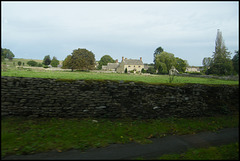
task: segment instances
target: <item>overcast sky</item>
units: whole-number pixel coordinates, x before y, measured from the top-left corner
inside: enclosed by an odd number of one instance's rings
[[[172,2],[168,1],[164,2],[156,1],[135,1],[131,2],[127,1],[115,1],[111,2],[107,1],[83,2],[54,1],[50,2],[18,1],[13,2],[7,1],[1,1],[1,28],[2,36],[1,47],[10,49],[14,53],[16,58],[37,59],[43,59],[45,55],[56,56],[58,60],[64,60],[74,49],[81,48],[85,48],[95,54],[95,59],[98,60],[105,55],[109,55],[114,59],[121,60],[122,56],[129,58],[136,59],[142,58],[144,63],[152,63],[154,50],[161,46],[167,52],[173,53],[174,55],[188,61],[189,65],[201,66],[204,57],[212,57],[215,47],[215,42],[218,28],[222,32],[223,38],[228,49],[234,57],[234,51],[239,49],[239,1],[215,1],[211,2],[207,1],[199,2],[180,1]]]

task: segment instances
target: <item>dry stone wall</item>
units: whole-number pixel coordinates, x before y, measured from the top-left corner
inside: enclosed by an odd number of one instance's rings
[[[98,118],[139,118],[146,119],[151,118],[176,117],[187,117],[210,116],[221,114],[229,114],[238,111],[239,105],[239,86],[223,85],[207,85],[195,84],[173,85],[165,84],[153,85],[141,83],[118,81],[106,81],[72,80],[52,79],[34,78],[12,77],[5,77],[1,76],[1,115],[6,116],[46,117],[60,117],[83,118],[89,117]]]

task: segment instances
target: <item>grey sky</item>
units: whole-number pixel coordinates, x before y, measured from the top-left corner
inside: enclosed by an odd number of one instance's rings
[[[224,41],[227,48],[234,55],[234,51],[239,49],[239,14],[238,1],[200,2],[182,2],[138,1],[140,2],[115,1],[111,2],[107,1],[65,2],[61,1],[43,2],[15,1],[17,2],[1,1],[2,17],[1,27],[2,37],[1,48],[7,48],[11,50],[17,58],[38,59],[43,59],[45,55],[55,56],[60,60],[64,60],[74,49],[81,48],[86,48],[94,53],[97,61],[104,55],[109,55],[116,59],[121,60],[122,56],[129,58],[136,59],[142,57],[144,63],[152,63],[154,50],[160,46],[166,51],[174,54],[174,55],[188,61],[189,65],[193,65],[200,66],[204,57],[211,57],[214,51],[217,28],[222,32]]]

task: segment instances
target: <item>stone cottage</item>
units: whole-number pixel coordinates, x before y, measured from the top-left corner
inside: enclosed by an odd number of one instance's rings
[[[134,73],[138,72],[142,72],[141,71],[144,67],[144,65],[142,61],[142,57],[139,58],[141,59],[129,59],[122,57],[122,61],[121,62],[117,68],[116,71],[119,73],[124,73],[127,68],[128,73],[129,71],[133,71]]]
[[[107,66],[102,66],[103,68],[101,69],[115,71],[118,73],[124,73],[127,68],[127,70],[128,72],[133,71],[134,73],[139,72],[141,72],[144,67],[143,60],[142,62],[142,57],[139,58],[141,59],[129,59],[122,57],[122,60],[120,64],[117,59],[116,62],[117,63],[108,63]]]
[[[202,71],[202,67],[190,66],[188,67],[187,67],[185,72],[201,72]]]

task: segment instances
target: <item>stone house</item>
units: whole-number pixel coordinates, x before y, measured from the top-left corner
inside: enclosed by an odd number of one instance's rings
[[[141,72],[144,67],[144,65],[142,61],[142,57],[139,58],[141,59],[129,59],[122,57],[122,61],[119,63],[117,59],[116,62],[117,63],[108,63],[107,66],[102,66],[102,69],[105,70],[116,71],[118,73],[124,73],[127,68],[127,70],[128,72],[133,71],[134,73],[139,72]]]
[[[122,61],[121,62],[116,70],[119,73],[124,73],[127,68],[128,73],[129,71],[133,71],[134,73],[138,72],[142,72],[141,71],[144,67],[144,65],[142,61],[142,57],[139,58],[141,59],[129,59],[122,57]]]
[[[103,64],[102,69],[102,70],[115,71],[116,71],[116,69],[119,65],[118,60],[116,60],[116,63],[108,63],[105,67]]]
[[[190,66],[186,68],[186,72],[201,72],[202,68],[203,67],[200,67]]]

